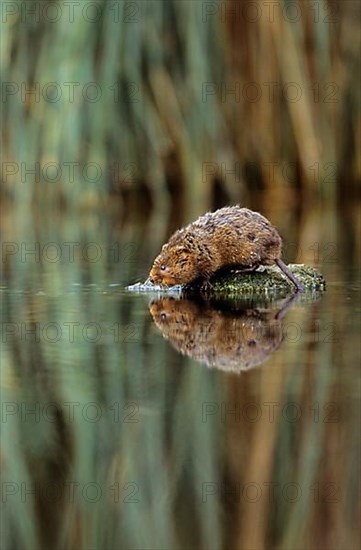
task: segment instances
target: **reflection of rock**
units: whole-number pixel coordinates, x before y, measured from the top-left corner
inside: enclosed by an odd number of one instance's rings
[[[164,297],[152,302],[150,306],[150,311],[154,321],[163,334],[177,350],[208,366],[224,370],[237,372],[249,369],[264,362],[267,358],[279,345],[282,339],[282,325],[279,317],[276,318],[277,310],[260,311],[256,309],[246,309],[230,312],[212,308],[209,303],[195,302],[188,299],[176,299],[172,297]]]

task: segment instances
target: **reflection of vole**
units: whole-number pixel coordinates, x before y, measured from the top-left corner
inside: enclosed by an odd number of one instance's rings
[[[280,320],[275,319],[275,312],[261,314],[256,310],[248,310],[230,315],[211,308],[205,304],[199,304],[187,299],[178,300],[167,297],[154,301],[149,307],[154,321],[163,334],[177,350],[208,366],[230,371],[238,372],[249,369],[265,361],[268,356],[278,347],[282,339],[282,328]]]
[[[259,213],[237,206],[223,208],[211,213],[205,214],[186,227],[177,231],[163,247],[153,264],[149,277],[150,282],[157,284],[172,285],[183,285],[191,282],[198,278],[207,279],[218,270],[232,266],[243,266],[254,269],[260,265],[269,265],[275,262],[300,291],[305,289],[281,260],[282,240],[276,228],[264,217]]]

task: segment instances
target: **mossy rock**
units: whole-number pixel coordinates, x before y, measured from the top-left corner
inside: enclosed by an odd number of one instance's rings
[[[184,289],[186,293],[192,294],[196,292],[201,292],[211,297],[215,297],[227,295],[229,297],[277,295],[281,296],[296,292],[293,284],[283,273],[277,266],[271,266],[252,272],[242,272],[234,269],[214,275],[204,289],[201,282],[188,285]],[[302,264],[287,264],[289,269],[305,287],[305,293],[307,294],[325,290],[325,280],[320,272],[313,267]]]
[[[242,272],[235,269],[223,270],[217,273],[205,285],[203,280],[198,280],[193,283],[183,286],[179,285],[172,287],[161,287],[148,282],[132,285],[126,288],[131,292],[164,295],[187,296],[198,296],[208,299],[217,298],[231,300],[242,299],[249,299],[258,301],[264,299],[268,302],[295,293],[295,286],[277,266],[263,267],[251,272]],[[302,302],[317,299],[326,287],[325,280],[320,272],[313,267],[302,264],[287,264],[289,269],[304,286],[305,292],[298,294]]]

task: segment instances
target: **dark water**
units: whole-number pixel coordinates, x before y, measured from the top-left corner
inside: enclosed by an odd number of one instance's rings
[[[359,458],[360,403],[359,350],[360,292],[357,266],[345,267],[338,243],[335,258],[322,242],[323,257],[316,259],[327,280],[326,293],[292,303],[282,314],[286,299],[238,302],[232,305],[188,301],[170,297],[126,293],[124,286],[144,277],[156,246],[123,232],[126,245],[121,243],[122,262],[109,261],[115,249],[107,243],[107,255],[95,263],[85,259],[53,261],[49,247],[47,259],[21,255],[21,247],[12,253],[12,268],[6,265],[4,285],[1,292],[3,316],[1,380],[2,402],[2,548],[285,548],[357,548],[359,539]],[[97,228],[83,242],[101,242],[102,229]],[[48,242],[65,243],[65,237],[49,233]]]

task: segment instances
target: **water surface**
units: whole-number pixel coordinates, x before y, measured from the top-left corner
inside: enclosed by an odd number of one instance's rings
[[[126,292],[123,288],[147,273],[148,256],[139,255],[147,246],[134,238],[137,261],[127,261],[67,262],[36,261],[13,254],[15,270],[2,287],[3,333],[1,384],[2,398],[2,547],[16,548],[288,548],[356,548],[358,537],[358,498],[360,406],[359,351],[360,293],[357,268],[344,269],[342,262],[325,262],[319,265],[327,279],[327,292],[308,302],[297,301],[280,317],[281,300],[268,304],[255,302],[229,307]],[[123,254],[133,253],[132,247],[122,248]]]

